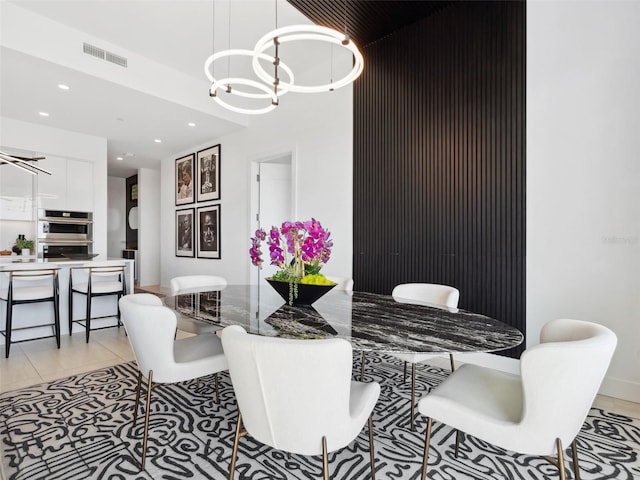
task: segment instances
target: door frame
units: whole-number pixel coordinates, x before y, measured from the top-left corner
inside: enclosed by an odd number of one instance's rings
[[[258,216],[260,207],[259,196],[259,184],[257,180],[257,176],[259,172],[261,163],[269,162],[286,156],[290,156],[291,168],[291,193],[292,219],[297,218],[298,208],[297,169],[297,146],[294,145],[288,148],[284,147],[273,151],[260,154],[251,159],[248,179],[249,183],[250,200],[249,207],[250,208],[248,230],[250,233],[249,237],[253,237],[256,230],[259,226]],[[256,267],[248,261],[248,278],[250,284],[255,284],[258,277],[254,271]],[[265,257],[265,250],[263,247],[263,260],[268,261]]]

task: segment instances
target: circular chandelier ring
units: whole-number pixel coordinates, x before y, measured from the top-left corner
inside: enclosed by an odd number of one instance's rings
[[[344,77],[337,81],[322,85],[312,86],[295,85],[293,81],[287,82],[280,80],[279,85],[293,92],[304,93],[315,93],[328,91],[342,87],[354,81],[362,73],[364,66],[364,58],[351,39],[346,45],[342,43],[345,38],[344,34],[330,28],[314,25],[294,25],[276,29],[266,34],[258,40],[254,48],[255,55],[252,61],[253,68],[257,76],[266,83],[272,83],[275,79],[265,71],[259,61],[260,55],[264,55],[264,51],[273,45],[273,39],[277,37],[279,44],[295,41],[306,40],[316,40],[334,44],[345,48],[352,53],[354,61],[353,69]]]
[[[210,93],[214,93],[219,88],[226,88],[228,84],[236,85],[237,84],[255,88],[264,92],[263,97],[260,98],[268,98],[272,101],[269,105],[263,108],[255,109],[250,109],[234,106],[223,100],[217,94],[213,97],[214,101],[223,107],[234,112],[244,114],[261,114],[268,113],[277,107],[278,97],[271,87],[263,83],[249,79],[237,77],[235,78],[231,77],[215,80],[214,80],[210,88]],[[233,92],[234,88],[230,91]]]
[[[273,63],[276,58],[264,53],[257,53],[253,50],[237,49],[230,49],[215,53],[207,58],[204,65],[205,74],[212,84],[217,81],[209,69],[215,61],[225,57],[234,56],[247,56],[253,59],[257,58]],[[248,98],[257,99],[272,98],[271,94],[261,93],[252,93],[236,89],[232,89],[231,94]],[[280,61],[279,66],[288,76],[288,84],[294,83],[294,74],[290,67]],[[281,81],[277,89],[276,95],[282,96],[290,90],[283,87]],[[249,83],[235,82],[249,86]],[[274,80],[272,76],[271,85],[273,85]],[[222,83],[218,81],[218,84]]]

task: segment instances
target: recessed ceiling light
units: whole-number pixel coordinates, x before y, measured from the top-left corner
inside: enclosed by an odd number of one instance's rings
[[[59,88],[62,90],[68,90],[71,88],[67,85],[63,84],[59,84],[58,87]]]
[[[118,156],[117,158],[116,156],[116,160],[121,161],[123,160],[123,157],[122,156]]]
[[[154,139],[154,142],[156,143],[160,143],[163,141],[160,139]]]
[[[44,117],[48,117],[50,115],[46,112],[39,112],[39,115]]]
[[[135,154],[130,152],[127,152],[123,155],[126,157],[135,157]]]
[[[193,122],[189,122],[188,125],[190,127],[194,127],[197,125]]]

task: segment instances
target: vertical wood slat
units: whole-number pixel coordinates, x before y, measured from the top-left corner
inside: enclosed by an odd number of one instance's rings
[[[395,284],[407,282],[445,283],[461,290],[460,307],[498,319],[526,333],[525,298],[525,11],[525,2],[456,2],[449,7],[367,47],[364,52],[367,65],[354,90],[354,278],[360,290],[389,294]],[[505,353],[517,357],[524,346]]]

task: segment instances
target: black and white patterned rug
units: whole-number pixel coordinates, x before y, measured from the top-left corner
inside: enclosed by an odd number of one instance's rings
[[[236,404],[228,375],[221,375],[221,404],[214,403],[213,381],[191,382],[160,387],[153,392],[147,470],[140,473],[139,466],[143,420],[133,427],[131,423],[135,396],[136,370],[134,364],[125,364],[0,395],[0,437],[2,444],[2,466],[8,479],[50,480],[99,479],[227,479],[236,415]],[[383,389],[374,414],[374,433],[376,453],[376,475],[378,479],[419,479],[424,441],[425,420],[418,415],[415,433],[408,429],[410,382],[402,383],[402,363],[388,357],[368,355],[366,380],[380,381]],[[441,480],[558,479],[557,469],[544,459],[506,452],[469,436],[464,437],[458,459],[453,454],[454,432],[447,426],[435,422],[429,462],[429,478]],[[640,479],[640,420],[592,409],[578,438],[582,479]],[[240,442],[236,479],[301,479],[321,478],[321,458],[317,457],[290,456],[245,437]],[[349,480],[370,478],[366,427],[349,447],[330,455],[331,479]],[[444,379],[449,372],[426,365],[420,365],[416,390],[420,396]],[[574,478],[569,468],[567,478]],[[359,372],[357,360],[353,370]]]

